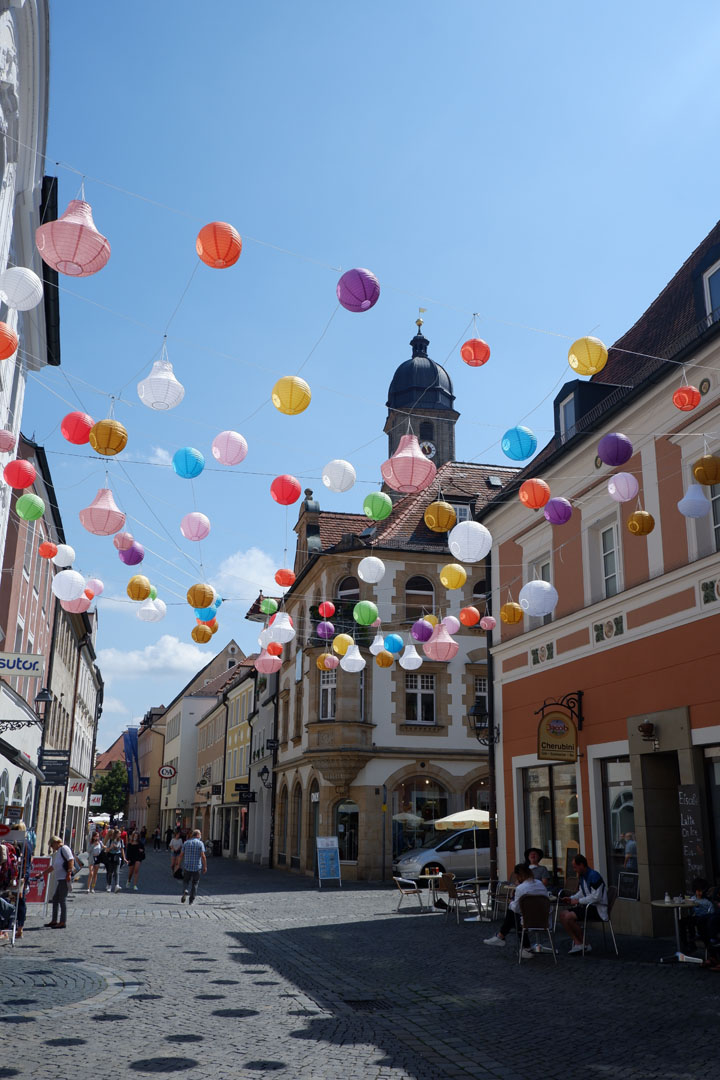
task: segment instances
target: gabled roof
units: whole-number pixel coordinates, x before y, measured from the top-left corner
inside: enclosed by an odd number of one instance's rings
[[[108,750],[102,753],[98,754],[95,766],[94,771],[109,770],[116,761],[124,762],[124,754],[123,735],[121,734],[115,741]]]
[[[254,653],[238,662],[229,669],[224,671],[188,696],[210,696],[223,693],[233,688],[236,683],[247,677],[249,669],[253,669],[254,661],[258,654]]]
[[[165,714],[179,701],[186,695],[188,690],[203,674],[213,662],[216,658],[228,649],[230,645],[234,645],[238,650],[237,658],[239,663],[246,656],[232,638],[218,653],[211,657],[207,664],[194,675],[191,678],[177,695],[176,695],[165,709]]]

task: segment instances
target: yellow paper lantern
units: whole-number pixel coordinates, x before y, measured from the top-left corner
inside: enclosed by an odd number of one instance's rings
[[[440,579],[444,587],[449,590],[456,590],[463,587],[467,579],[467,574],[463,566],[457,563],[451,563],[444,566],[440,572]]]
[[[311,392],[308,383],[298,376],[284,376],[277,381],[272,391],[272,403],[281,412],[288,415],[296,415],[303,412],[309,405],[311,398]]]
[[[439,620],[438,617],[433,614],[426,614],[422,616],[423,620],[429,623],[434,627],[438,624]]]
[[[151,584],[148,578],[143,575],[134,575],[129,581],[127,587],[127,594],[133,601],[142,601],[146,599],[150,596],[151,588]]]
[[[714,455],[706,454],[693,464],[693,475],[698,483],[707,486],[711,486],[720,483],[720,458]]]
[[[436,532],[444,532],[448,531],[454,527],[457,521],[456,512],[450,504],[444,501],[438,500],[429,504],[424,513],[424,519],[425,523],[430,530]]]
[[[204,625],[196,625],[191,632],[191,636],[196,643],[205,644],[209,642],[213,635],[209,627]]]
[[[124,426],[116,420],[110,419],[105,419],[94,424],[89,433],[89,441],[94,450],[103,456],[113,456],[121,452],[127,444],[128,434]]]
[[[642,510],[637,510],[632,513],[628,519],[627,524],[628,530],[634,535],[647,535],[653,531],[655,526],[655,522],[653,517],[648,511]]]
[[[388,650],[383,650],[376,655],[375,660],[377,665],[382,668],[388,668],[392,666],[394,662],[394,657]]]
[[[326,653],[323,652],[317,657],[316,662],[316,667],[321,671],[326,671],[325,664],[325,659]]]
[[[218,622],[213,620],[213,623],[208,625],[208,629],[210,629],[212,635],[218,632],[219,626]]]
[[[344,656],[349,648],[354,644],[353,639],[349,634],[342,633],[335,636],[332,643],[333,650],[340,656]]]
[[[522,608],[518,603],[510,602],[503,605],[500,610],[500,617],[502,622],[506,624],[515,624],[523,621],[524,613]]]
[[[190,606],[196,609],[208,608],[214,602],[215,596],[214,590],[208,584],[196,583],[187,591],[187,600]]]
[[[578,339],[573,344],[568,351],[568,361],[570,366],[577,374],[590,376],[600,372],[606,365],[608,358],[608,351],[602,341],[595,337],[589,336]]]

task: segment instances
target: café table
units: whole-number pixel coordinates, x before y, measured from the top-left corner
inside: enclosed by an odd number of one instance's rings
[[[475,916],[465,918],[464,922],[469,923],[490,921],[490,910],[489,901],[485,914],[483,914],[481,894],[483,888],[489,888],[489,879],[474,878],[466,880],[460,883],[463,887],[473,887],[476,895],[478,914]]]
[[[676,952],[670,956],[661,958],[660,963],[695,963],[702,964],[702,958],[687,955],[682,950],[679,927],[680,915],[680,910],[691,910],[694,906],[694,902],[680,897],[669,900],[651,900],[651,906],[668,910],[673,909],[675,926]]]

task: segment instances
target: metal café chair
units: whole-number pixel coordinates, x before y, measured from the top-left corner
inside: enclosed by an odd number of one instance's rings
[[[519,902],[521,921],[521,929],[518,935],[518,963],[521,964],[524,939],[527,933],[528,948],[530,948],[530,932],[541,933],[547,933],[555,964],[557,964],[557,956],[554,944],[553,933],[550,927],[551,916],[549,897],[533,894],[520,897]]]
[[[401,894],[396,911],[399,911],[402,903],[406,896],[416,896],[419,902],[421,911],[424,911],[421,891],[417,882],[409,879],[405,879],[401,877],[393,876],[394,881]]]
[[[606,950],[606,927],[610,928],[609,929],[616,957],[619,953],[612,923],[612,911],[617,898],[618,890],[614,885],[607,888],[607,900],[608,920],[600,920],[603,936],[603,949]],[[585,911],[583,921],[583,957],[585,956],[586,940],[588,925],[588,910],[591,905],[585,905]],[[593,919],[591,925],[595,924]]]

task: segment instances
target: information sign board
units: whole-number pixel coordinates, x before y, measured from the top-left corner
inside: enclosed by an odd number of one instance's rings
[[[337,836],[331,837],[316,837],[318,878],[320,888],[323,880],[338,880],[342,885],[340,866],[338,842]]]

